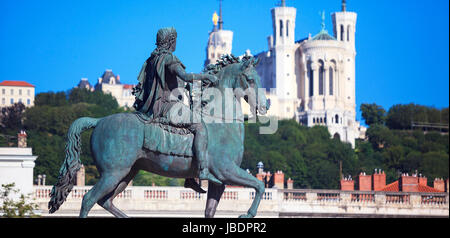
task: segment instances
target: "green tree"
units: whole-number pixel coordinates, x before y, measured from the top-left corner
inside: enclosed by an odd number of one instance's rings
[[[447,124],[448,126],[449,122],[449,107],[442,109],[440,113],[440,123]]]
[[[366,134],[368,138],[368,139],[372,144],[374,148],[379,149],[386,147],[390,145],[394,144],[395,138],[393,137],[395,137],[391,130],[385,126],[379,124],[375,124],[373,125],[367,129]]]
[[[384,125],[385,124],[386,116],[386,112],[383,107],[374,103],[372,104],[361,104],[360,108],[361,112],[366,124],[370,126],[370,125],[375,124],[380,124]]]
[[[41,106],[45,105],[50,106],[64,106],[68,104],[67,97],[66,93],[64,92],[56,92],[58,93],[50,92],[49,92],[40,93],[36,95],[35,100],[34,102],[35,106]]]
[[[11,183],[12,184],[2,184],[0,191],[0,201],[2,202],[2,206],[0,208],[0,212],[3,213],[3,217],[10,218],[34,217],[40,217],[34,213],[34,210],[38,209],[38,205],[34,203],[29,201],[31,197],[28,195],[20,194],[20,198],[18,200],[11,197],[11,195],[20,193],[20,190],[14,188],[15,184]]]
[[[144,171],[139,171],[139,172],[136,176],[133,181],[133,185],[136,186],[182,186],[184,183],[184,179],[172,178],[162,176]]]
[[[423,171],[423,174],[427,176],[429,178],[448,178],[449,176],[449,155],[442,152],[438,152],[432,151],[434,152],[429,152],[424,154],[423,156],[423,160],[421,162],[421,171]]]
[[[386,121],[386,125],[391,129],[400,129],[402,130],[407,129],[411,129],[412,123],[413,122],[438,123],[444,123],[448,124],[448,107],[441,110],[431,107],[410,103],[406,105],[399,104],[392,106],[389,110],[387,114]]]
[[[71,104],[76,104],[82,102],[90,104],[94,104],[106,110],[114,110],[118,108],[119,106],[115,98],[110,94],[105,94],[101,91],[96,91],[92,92],[84,88],[73,88],[69,93],[68,98],[68,102]]]
[[[415,171],[415,170],[419,170],[420,166],[421,166],[422,158],[423,157],[422,153],[412,150],[414,151],[409,152],[406,156],[400,159],[399,164],[400,165],[399,167],[400,171],[405,172],[411,173]]]
[[[67,95],[63,92],[57,92],[41,93],[36,96],[37,101],[35,106],[27,109],[22,116],[24,120],[23,126],[27,130],[28,138],[28,143],[33,149],[33,151],[38,157],[34,171],[35,175],[40,174],[46,174],[48,184],[55,184],[59,169],[63,161],[64,157],[65,139],[66,134],[71,124],[75,120],[80,117],[88,116],[98,118],[124,111],[119,108],[116,100],[110,94],[104,94],[100,91],[92,92],[88,90],[75,88],[69,91]],[[94,184],[99,178],[98,172],[95,168],[89,145],[90,137],[92,130],[88,130],[82,134],[82,140],[83,144],[81,154],[81,159],[84,165],[88,168],[86,172],[87,180],[87,184]]]
[[[8,107],[1,108],[1,118],[0,116],[1,121],[0,128],[0,132],[8,134],[17,134],[22,128],[23,130],[23,114],[25,110],[25,106],[24,104],[19,102],[12,105]]]

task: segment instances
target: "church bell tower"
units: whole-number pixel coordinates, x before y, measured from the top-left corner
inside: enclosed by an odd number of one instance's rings
[[[333,28],[335,38],[340,41],[347,43],[350,48],[354,50],[355,48],[355,41],[356,23],[357,15],[355,12],[351,12],[347,11],[346,0],[342,0],[341,10],[340,12],[336,12],[332,14]]]
[[[222,4],[222,0],[220,0],[219,15],[215,12],[214,12],[212,20],[213,22],[213,29],[210,33],[207,47],[206,52],[207,54],[205,62],[205,66],[209,64],[215,64],[217,60],[219,60],[222,56],[227,54],[231,54],[232,48],[233,32],[228,30],[223,30]]]
[[[356,77],[355,72],[355,59],[356,55],[355,40],[357,14],[354,12],[347,11],[347,5],[346,0],[342,0],[341,11],[332,14],[333,28],[335,38],[339,41],[343,43],[345,50],[340,62],[342,67],[340,67],[342,78],[343,94],[341,95],[345,105],[345,109],[356,115],[356,110],[355,112],[356,104],[355,81]]]
[[[273,27],[273,49],[275,60],[274,68],[275,76],[275,81],[276,95],[280,98],[292,99],[297,97],[297,91],[295,69],[295,51],[296,47],[295,42],[295,30],[296,8],[292,7],[287,7],[285,1],[283,0],[280,5],[271,10]]]

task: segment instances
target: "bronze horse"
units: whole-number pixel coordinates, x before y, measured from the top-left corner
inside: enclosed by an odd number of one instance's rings
[[[90,142],[94,160],[101,176],[98,182],[86,194],[83,199],[79,217],[86,217],[93,206],[97,203],[116,217],[128,217],[113,204],[113,199],[124,190],[140,169],[164,176],[179,178],[194,178],[198,175],[198,171],[196,159],[192,157],[192,153],[183,155],[176,155],[148,149],[145,145],[146,137],[144,132],[150,125],[145,123],[134,113],[119,113],[102,118],[95,118],[83,117],[74,121],[69,129],[67,137],[65,160],[60,170],[57,184],[53,187],[49,204],[50,213],[54,212],[61,206],[74,185],[76,173],[81,166],[80,156],[81,146],[81,133],[90,128],[94,128]],[[249,103],[254,113],[266,114],[269,106],[264,93],[258,93],[260,86],[260,78],[255,69],[257,62],[253,57],[246,57],[239,59],[233,56],[228,56],[216,65],[214,73],[218,78],[220,82],[210,87],[223,95],[232,93],[232,104],[223,101],[224,97],[214,94],[201,110],[201,114],[204,120],[211,119],[206,125],[208,139],[209,171],[224,184],[218,185],[210,182],[208,188],[207,203],[205,211],[205,217],[213,217],[226,184],[250,187],[256,190],[255,198],[248,212],[239,217],[253,217],[257,214],[257,210],[264,191],[264,184],[239,166],[242,161],[244,149],[244,122],[239,100],[243,97]],[[213,118],[211,114],[211,107],[220,107],[227,111],[232,111],[231,115]],[[155,126],[151,130],[163,130]],[[155,140],[160,138],[149,138]]]

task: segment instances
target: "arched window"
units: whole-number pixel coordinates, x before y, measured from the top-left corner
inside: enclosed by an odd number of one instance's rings
[[[289,20],[287,20],[286,25],[286,35],[288,38],[289,34]]]
[[[316,122],[315,118],[313,118],[313,124],[317,123]]]
[[[340,40],[343,41],[344,41],[344,26],[342,25],[339,27],[341,28],[340,31]]]
[[[329,95],[333,95],[333,72],[334,74],[333,69],[330,65],[329,70]]]
[[[323,95],[324,93],[324,65],[323,61],[319,60],[319,95]]]
[[[335,121],[337,125],[339,122],[339,117],[336,113],[335,117]]]
[[[283,21],[282,20],[278,21],[280,22],[280,37],[282,37],[283,27]]]
[[[311,63],[309,61],[309,68],[308,66],[309,74],[309,96],[313,96],[314,94],[313,90],[314,86],[314,76],[313,71],[311,67]]]
[[[350,39],[350,25],[348,25],[347,28],[347,40],[349,43]]]
[[[333,137],[335,139],[341,140],[340,139],[340,135],[337,133],[335,133]]]

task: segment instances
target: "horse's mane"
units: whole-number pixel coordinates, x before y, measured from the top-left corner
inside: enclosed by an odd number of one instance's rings
[[[253,59],[253,56],[248,56],[246,55],[241,58],[237,57],[232,54],[226,54],[228,55],[223,55],[215,64],[211,64],[207,65],[203,71],[203,73],[216,74],[220,71],[225,67],[232,64],[239,63],[244,63]]]

